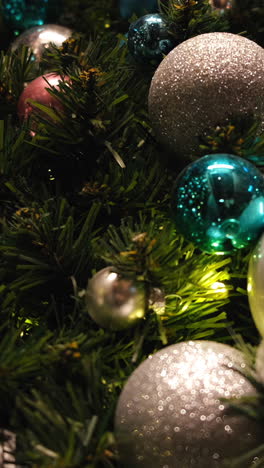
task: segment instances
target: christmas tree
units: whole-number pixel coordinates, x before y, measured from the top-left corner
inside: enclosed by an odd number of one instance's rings
[[[264,467],[263,422],[264,379],[261,338],[264,334],[263,289],[264,167],[264,8],[262,0],[167,0],[159,1],[99,0],[31,1],[3,0],[1,5],[0,106],[0,220],[1,330],[0,349],[1,467],[38,468],[144,468],[153,463],[154,468],[225,467]]]

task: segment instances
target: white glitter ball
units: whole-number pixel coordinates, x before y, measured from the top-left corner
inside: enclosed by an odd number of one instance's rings
[[[116,434],[122,466],[126,468],[177,468],[217,468],[223,466],[224,459],[237,456],[257,446],[262,440],[262,429],[252,420],[232,412],[224,398],[237,398],[256,394],[254,388],[242,374],[236,370],[245,371],[246,364],[241,353],[229,346],[208,341],[196,341],[194,342],[185,342],[170,346],[151,356],[136,369],[128,380],[120,396],[117,407],[115,421]],[[240,468],[250,467],[251,459],[239,464]]]
[[[184,156],[192,156],[196,154],[199,146],[199,137],[205,135],[208,129],[229,123],[235,119],[255,115],[260,116],[264,121],[264,49],[252,41],[241,36],[228,33],[209,33],[194,37],[182,43],[170,52],[161,63],[157,69],[152,80],[149,95],[149,111],[158,139],[174,152]]]

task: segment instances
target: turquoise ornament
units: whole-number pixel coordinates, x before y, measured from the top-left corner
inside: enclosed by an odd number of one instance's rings
[[[156,12],[158,9],[158,5],[157,0],[120,0],[119,9],[120,7],[120,14],[122,18],[126,19],[130,18],[133,14],[140,16],[148,12]]]
[[[264,179],[260,171],[249,162],[241,158],[227,154],[216,154],[205,156],[189,165],[178,177],[172,198],[172,208],[177,230],[198,247],[208,253],[229,254],[235,250],[246,247],[255,242],[264,230]]]
[[[138,20],[131,24],[128,33],[128,48],[130,53],[137,62],[151,64],[157,64],[174,48],[175,44],[172,37],[168,31],[167,24],[163,17],[159,14],[148,14],[138,19]]]
[[[39,26],[44,24],[46,17],[48,2],[48,0],[2,0],[3,15],[5,20],[12,28],[17,29],[21,31],[34,26]]]

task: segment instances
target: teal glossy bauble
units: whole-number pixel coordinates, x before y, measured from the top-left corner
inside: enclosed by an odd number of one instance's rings
[[[2,3],[3,11],[3,15],[5,20],[11,27],[16,28],[21,31],[34,26],[39,26],[44,24],[46,17],[47,8],[48,4],[48,0],[3,0]]]
[[[158,64],[163,58],[166,55],[172,50],[175,45],[174,41],[168,30],[167,24],[163,17],[159,14],[149,14],[140,18],[135,22],[131,24],[128,33],[128,48],[133,58],[138,62],[153,65]]]
[[[235,250],[248,246],[255,242],[264,230],[264,179],[260,171],[249,162],[241,158],[227,154],[215,154],[205,156],[188,166],[178,177],[172,198],[172,208],[177,230],[202,250],[210,253],[227,254],[231,253]]]

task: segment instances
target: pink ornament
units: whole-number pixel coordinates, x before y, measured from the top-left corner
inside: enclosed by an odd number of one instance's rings
[[[40,76],[27,85],[20,97],[18,103],[18,115],[20,120],[27,119],[33,111],[40,113],[39,109],[35,107],[29,100],[32,100],[37,102],[48,107],[55,109],[60,112],[63,112],[63,106],[61,102],[54,96],[49,93],[47,89],[54,87],[59,89],[58,82],[64,81],[68,81],[70,80],[68,76],[61,77],[61,76],[54,73],[50,73],[43,76]]]

